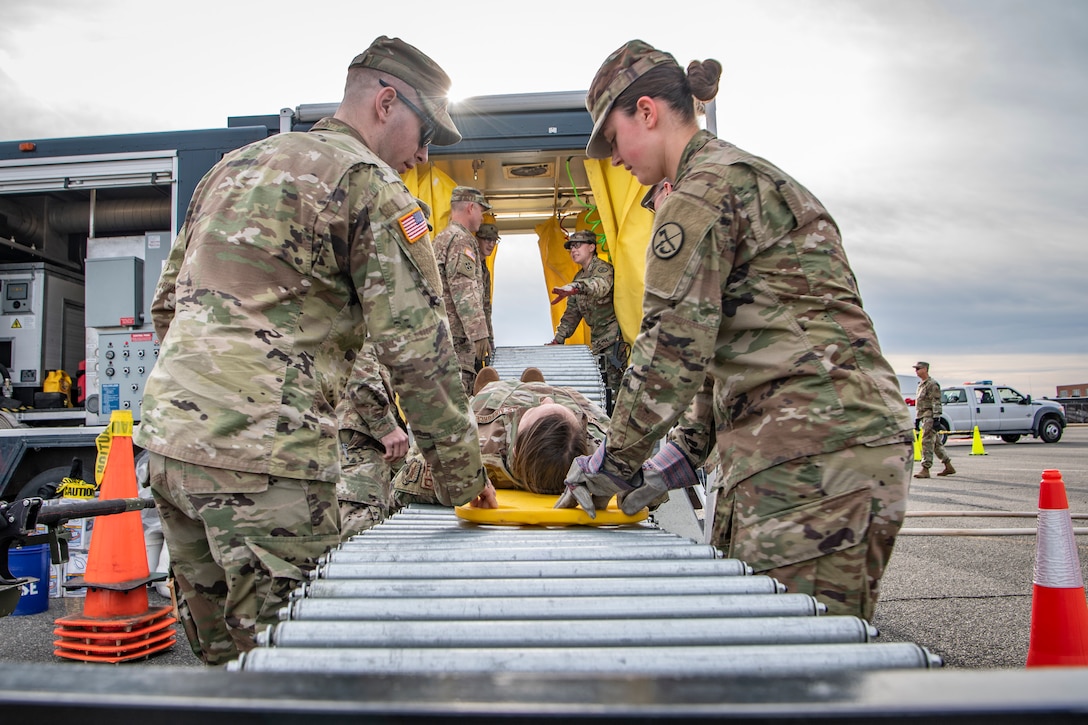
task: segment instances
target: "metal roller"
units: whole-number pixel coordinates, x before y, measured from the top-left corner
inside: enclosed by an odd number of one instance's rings
[[[939,665],[940,661],[919,645],[908,643],[868,643],[747,646],[648,647],[585,647],[573,651],[566,647],[544,648],[521,647],[511,648],[313,648],[257,647],[227,665],[228,670],[267,672],[334,672],[356,674],[381,674],[512,673],[601,674],[695,676],[731,676],[754,675],[804,676],[819,673],[880,669],[924,668]]]
[[[279,610],[280,620],[478,620],[487,621],[529,619],[544,621],[570,618],[577,613],[600,619],[624,619],[635,615],[646,618],[797,616],[812,616],[826,612],[826,607],[809,594],[778,594],[718,595],[652,595],[633,597],[501,597],[489,598],[453,597],[436,600],[424,597],[383,598],[373,597],[330,599],[304,599],[292,601]]]
[[[625,546],[621,545],[565,546],[558,545],[550,546],[540,544],[534,545],[505,547],[451,548],[426,549],[426,560],[433,562],[491,562],[514,561],[595,561],[603,559],[612,561],[631,560],[697,559],[713,559],[721,557],[721,552],[713,546],[696,544],[677,546]],[[398,562],[419,561],[420,549],[379,548],[375,550],[335,550],[328,553],[326,559],[329,563],[346,562]]]
[[[592,578],[480,579],[398,579],[316,580],[305,584],[291,593],[292,598],[424,597],[436,598],[459,597],[478,597],[482,598],[538,596],[547,597],[570,596],[630,596],[668,592],[672,594],[762,594],[785,593],[785,587],[774,578],[765,576],[721,577],[698,577]]]
[[[762,674],[793,676],[860,670],[924,668],[940,665],[940,659],[914,643],[875,643],[876,629],[857,617],[826,616],[827,606],[806,593],[789,593],[774,577],[755,575],[744,561],[723,558],[719,550],[664,531],[651,522],[621,527],[548,527],[477,525],[459,519],[451,508],[412,505],[328,553],[278,614],[280,622],[259,633],[256,648],[242,655],[228,669],[271,672],[306,672],[398,676],[508,674],[706,677]]]
[[[858,617],[824,616],[810,620],[794,617],[774,617],[739,619],[703,618],[675,619],[626,619],[620,628],[613,620],[593,619],[552,620],[543,625],[536,620],[490,621],[290,621],[273,625],[258,634],[258,644],[294,648],[380,648],[519,647],[680,646],[724,646],[784,644],[863,643],[876,636],[876,629]]]
[[[390,563],[352,563],[340,562],[320,564],[311,574],[311,578],[348,579],[382,578],[433,579],[438,578],[467,579],[567,577],[571,578],[616,577],[727,576],[750,575],[751,567],[736,559],[581,561],[491,562],[486,566],[452,567],[449,563],[423,561]]]

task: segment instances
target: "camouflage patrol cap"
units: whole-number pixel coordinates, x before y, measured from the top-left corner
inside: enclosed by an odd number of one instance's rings
[[[448,112],[448,93],[451,83],[450,79],[437,63],[413,46],[397,38],[390,38],[383,35],[375,39],[368,49],[353,59],[348,68],[362,67],[370,68],[387,73],[403,81],[415,89],[419,97],[419,103],[435,125],[436,129],[432,144],[442,146],[458,143],[462,138]]]
[[[593,232],[589,230],[574,231],[564,243],[564,248],[569,250],[572,245],[584,243],[592,244],[596,246],[597,242],[597,235]]]
[[[590,112],[594,126],[585,151],[590,158],[608,158],[611,154],[611,145],[602,137],[602,129],[616,99],[636,80],[650,70],[664,64],[678,65],[671,54],[658,50],[641,40],[632,40],[610,54],[595,75],[586,97],[586,108]]]
[[[922,361],[918,361],[913,367],[914,369],[923,368],[928,370],[930,366],[928,362]]]
[[[476,233],[477,238],[488,240],[499,240],[499,233],[497,225],[492,223],[482,223]]]
[[[482,192],[475,188],[464,186],[456,186],[451,194],[451,204],[455,202],[474,202],[480,204],[486,211],[491,209],[491,205],[486,200]]]

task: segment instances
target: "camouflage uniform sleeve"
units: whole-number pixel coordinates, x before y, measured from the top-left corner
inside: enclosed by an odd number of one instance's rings
[[[150,309],[153,327],[160,342],[164,339],[174,315],[176,296],[176,284],[181,265],[184,259],[187,243],[186,228],[184,224],[171,248],[158,281]]]
[[[708,458],[716,443],[716,433],[713,408],[713,392],[714,382],[708,375],[703,385],[677,423],[668,433],[667,438],[682,450],[689,463],[695,468],[702,466]]]
[[[631,366],[619,391],[609,430],[605,466],[629,480],[649,456],[653,448],[704,387],[706,369],[713,356],[722,313],[721,278],[722,256],[712,229],[721,213],[699,198],[675,193],[669,197],[670,204],[656,217],[647,254],[643,321],[632,351]]]
[[[441,299],[441,290],[428,280],[427,269],[436,267],[432,245],[418,243],[430,237],[425,230],[410,239],[403,222],[418,205],[390,168],[380,184],[367,176],[352,181],[372,188],[365,207],[356,214],[359,220],[349,244],[349,265],[363,307],[364,317],[376,356],[387,369],[419,448],[435,475],[436,493],[445,505],[459,505],[472,500],[483,490],[487,481],[481,461],[475,420],[467,413],[469,408]]]
[[[474,243],[458,235],[451,242],[447,257],[446,278],[457,314],[463,325],[467,338],[472,341],[487,339],[489,335],[483,299],[483,291],[480,284],[479,267],[482,263],[479,252]]]
[[[612,303],[614,280],[614,267],[598,257],[591,267],[588,274],[576,283],[581,288],[581,293],[595,300],[602,300]]]
[[[392,407],[392,394],[379,363],[371,347],[367,344],[358,356],[352,371],[345,394],[336,407],[340,430],[349,429],[369,436],[378,441],[399,427],[398,419]]]
[[[558,342],[563,342],[573,334],[584,317],[574,297],[566,297],[566,307],[558,325],[553,339]]]

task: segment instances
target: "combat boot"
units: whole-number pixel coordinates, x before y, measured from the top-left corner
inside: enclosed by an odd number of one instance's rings
[[[520,377],[521,382],[525,383],[532,382],[546,383],[546,382],[542,372],[539,368],[533,367],[526,367]]]
[[[500,377],[497,371],[492,367],[488,366],[482,368],[477,372],[474,384],[473,395],[479,394],[484,387],[490,383],[498,381]]]
[[[913,475],[916,478],[921,478],[923,479],[927,478],[931,478],[930,471],[929,467],[922,467],[920,472]]]
[[[952,465],[950,460],[945,462],[943,470],[937,473],[938,476],[947,476],[955,474],[956,472],[955,468]]]

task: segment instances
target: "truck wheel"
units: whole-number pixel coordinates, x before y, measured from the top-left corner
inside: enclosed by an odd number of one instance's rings
[[[1021,435],[1013,434],[1007,434],[1000,436],[1003,441],[1007,443],[1016,443],[1021,437]]]
[[[69,476],[71,466],[61,466],[45,470],[35,476],[22,486],[17,495],[15,500],[32,497],[47,499],[55,498],[57,489],[64,478]]]
[[[1057,442],[1061,439],[1063,431],[1062,427],[1057,418],[1051,417],[1047,417],[1042,422],[1040,426],[1039,433],[1040,438],[1046,443],[1053,443]]]

